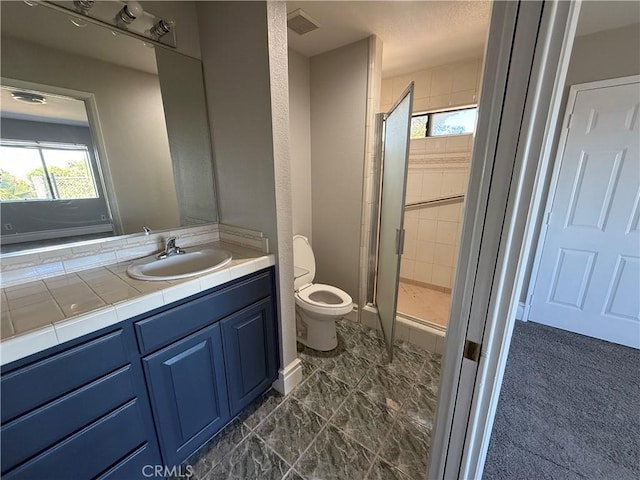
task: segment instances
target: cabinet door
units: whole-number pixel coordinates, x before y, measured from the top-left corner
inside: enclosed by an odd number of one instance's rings
[[[229,395],[232,415],[236,414],[267,389],[275,379],[277,374],[277,344],[273,303],[271,298],[266,298],[222,320],[223,341],[228,380]]]
[[[179,464],[224,426],[230,418],[219,324],[214,324],[143,359],[153,410],[164,460],[169,465]]]

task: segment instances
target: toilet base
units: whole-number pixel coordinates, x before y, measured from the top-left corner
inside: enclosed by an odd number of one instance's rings
[[[310,314],[296,305],[296,318],[297,340],[304,345],[314,350],[322,351],[326,352],[335,349],[338,344],[336,327],[335,323],[336,317],[332,317]]]

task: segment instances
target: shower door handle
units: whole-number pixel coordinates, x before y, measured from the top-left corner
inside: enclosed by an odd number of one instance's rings
[[[404,229],[396,229],[396,252],[398,255],[402,255],[404,251],[404,247],[405,231]]]

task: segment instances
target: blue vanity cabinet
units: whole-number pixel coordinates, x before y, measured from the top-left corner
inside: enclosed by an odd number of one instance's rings
[[[274,268],[270,267],[101,330],[1,367],[0,464],[2,479],[69,479],[130,480],[147,478],[159,466],[173,467],[180,464],[218,432],[246,406],[270,387],[277,375],[278,358]]]
[[[153,413],[164,463],[168,465],[179,465],[220,430],[247,405],[267,390],[276,378],[278,357],[276,329],[274,268],[268,268],[216,288],[134,322]]]
[[[23,360],[2,368],[1,386],[2,390],[1,461],[2,479],[93,478],[122,478],[119,472],[136,472],[127,478],[143,478],[142,469],[145,464],[160,464],[160,456],[141,366],[132,329],[116,328],[109,332],[95,334]]]
[[[226,318],[221,321],[225,360],[227,367],[227,378],[232,417],[237,414],[270,386],[277,376],[277,342],[274,310],[272,298],[266,298]]]
[[[230,418],[230,413],[226,390],[226,380],[220,329],[220,325],[216,323],[143,359],[144,367],[163,457],[166,464],[173,465],[179,464],[224,426]]]

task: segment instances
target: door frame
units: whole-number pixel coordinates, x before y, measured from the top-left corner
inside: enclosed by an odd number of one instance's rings
[[[492,9],[491,24],[486,50],[477,137],[475,141],[467,203],[459,259],[454,286],[440,392],[434,432],[428,478],[481,478],[492,428],[528,258],[532,250],[534,226],[543,205],[542,193],[549,169],[556,128],[581,2],[554,1],[538,2],[495,2]],[[468,340],[479,345],[479,356],[472,360],[463,357]]]
[[[561,134],[558,144],[553,164],[553,171],[546,200],[539,234],[536,245],[527,292],[522,319],[524,321],[528,321],[531,308],[531,301],[535,292],[535,287],[539,273],[542,254],[544,247],[548,230],[548,223],[555,198],[561,169],[569,133],[570,119],[574,109],[577,96],[579,92],[636,83],[640,83],[640,75],[633,75],[571,85],[569,92],[567,104],[563,120]]]

